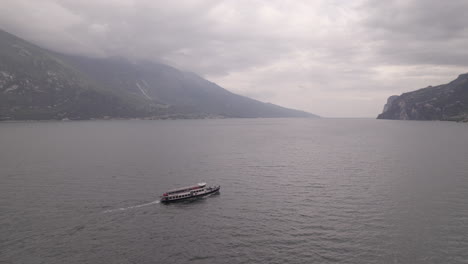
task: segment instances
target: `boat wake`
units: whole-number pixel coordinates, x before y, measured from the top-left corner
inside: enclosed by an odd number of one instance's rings
[[[108,213],[120,211],[126,211],[126,210],[139,208],[151,205],[160,203],[160,200],[157,200],[147,203],[137,205],[126,207],[114,209],[110,209],[110,210],[103,211],[103,213]]]

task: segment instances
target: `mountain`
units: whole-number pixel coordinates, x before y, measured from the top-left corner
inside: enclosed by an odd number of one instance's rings
[[[108,116],[121,117],[134,117],[152,114],[158,114],[164,110],[155,103],[146,101],[129,93],[122,93],[100,86],[92,79],[54,55],[50,52],[16,37],[4,31],[0,31],[0,119],[11,119],[15,120],[28,119],[61,119],[65,118],[76,119],[85,119]]]
[[[468,121],[468,73],[459,75],[457,79],[447,84],[432,87],[432,86],[403,94],[399,96],[393,96],[389,97],[382,113],[376,118],[381,119],[408,120],[436,120],[459,121]]]
[[[37,46],[4,31],[0,31],[0,120],[43,119],[63,119],[120,118],[142,117],[147,118],[253,117],[318,117],[310,113],[286,108],[252,99],[232,93],[213,83],[208,81],[193,73],[184,72],[166,65],[150,62],[134,62],[121,58],[92,58],[55,53]]]
[[[265,103],[232,93],[213,83],[208,81],[193,73],[180,71],[170,66],[151,62],[144,62],[134,63],[121,58],[111,58],[105,59],[70,56],[65,55],[64,59],[102,85],[122,91],[126,91],[138,96],[172,105],[184,112],[211,114],[228,117],[313,117],[311,114],[301,111],[284,108],[273,104]]]

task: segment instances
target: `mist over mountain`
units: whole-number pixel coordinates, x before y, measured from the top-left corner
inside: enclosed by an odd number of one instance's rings
[[[436,120],[459,121],[468,121],[468,73],[459,75],[458,78],[447,84],[435,86],[431,86],[411,92],[405,93],[399,96],[393,96],[389,97],[383,111],[378,117],[378,119],[413,120]]]
[[[94,58],[67,55],[49,51],[30,43],[0,29],[0,120],[43,119],[79,119],[102,118],[192,118],[215,117],[318,117],[309,113],[262,102],[232,93],[213,83],[208,81],[193,73],[181,71],[166,65],[149,62],[134,62],[121,58]]]
[[[113,58],[103,59],[63,55],[65,60],[84,73],[104,86],[131,93],[146,99],[174,106],[184,112],[212,114],[228,117],[310,117],[315,116],[305,112],[290,109],[271,104],[265,103],[232,93],[213,83],[208,81],[193,73],[181,71],[169,66],[148,61],[135,63],[121,58]]]

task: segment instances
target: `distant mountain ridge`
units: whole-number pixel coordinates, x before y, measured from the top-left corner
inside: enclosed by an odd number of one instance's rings
[[[376,118],[381,119],[408,120],[435,120],[458,121],[468,121],[468,73],[459,75],[457,79],[449,83],[432,87],[432,86],[403,94],[399,96],[393,96],[389,97],[382,113]]]
[[[136,118],[193,118],[216,117],[318,117],[307,112],[285,108],[272,104],[262,102],[232,93],[213,83],[208,81],[193,73],[183,72],[166,65],[149,62],[134,63],[121,58],[92,58],[55,53],[39,47],[0,29],[0,120],[45,119]]]
[[[45,119],[84,119],[109,116],[132,117],[158,112],[158,107],[153,103],[147,103],[131,95],[119,93],[99,86],[91,79],[53,55],[48,51],[18,38],[4,31],[0,31],[0,120]]]
[[[208,81],[193,73],[180,71],[167,65],[148,62],[132,63],[121,58],[99,59],[65,55],[67,61],[95,80],[106,86],[111,86],[115,89],[129,92],[136,95],[142,96],[147,99],[165,103],[176,107],[182,111],[187,112],[214,114],[227,117],[310,117],[315,116],[305,112],[281,107],[273,104],[265,103],[246,97],[238,95],[228,91],[214,83]]]

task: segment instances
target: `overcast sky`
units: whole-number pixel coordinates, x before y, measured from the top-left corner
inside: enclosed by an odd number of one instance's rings
[[[62,52],[95,56],[122,56],[132,59],[147,59],[162,62],[184,70],[192,71],[231,91],[257,99],[307,111],[327,117],[374,117],[381,111],[388,96],[450,81],[462,73],[468,72],[468,0],[307,0],[303,1],[257,0],[176,0],[172,1],[140,0],[0,0],[0,28],[45,47]]]

